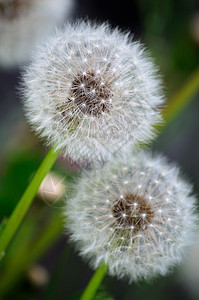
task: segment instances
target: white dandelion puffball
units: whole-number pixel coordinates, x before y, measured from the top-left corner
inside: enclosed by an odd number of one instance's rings
[[[4,0],[0,0],[0,67],[7,68],[14,67],[23,63],[28,59],[32,50],[38,42],[39,43],[47,35],[52,31],[54,27],[62,22],[67,15],[69,15],[73,6],[73,0]]]
[[[64,29],[59,31],[40,48],[35,55],[31,64],[24,74],[24,99],[27,116],[29,121],[38,133],[47,140],[47,144],[54,145],[74,160],[105,161],[111,158],[113,154],[120,152],[121,148],[125,149],[128,145],[147,141],[153,137],[153,125],[160,121],[159,107],[163,101],[160,82],[156,75],[156,69],[138,42],[131,42],[128,34],[123,34],[117,29],[111,30],[107,24],[98,25],[87,22],[79,22],[73,25],[67,24]]]
[[[97,268],[102,262],[108,265],[109,273],[120,278],[125,276],[129,278],[130,282],[143,278],[148,279],[159,274],[164,275],[175,265],[181,262],[186,252],[187,246],[192,243],[197,218],[195,214],[195,199],[191,194],[191,186],[179,177],[179,171],[177,167],[166,162],[162,156],[154,157],[149,153],[142,152],[132,158],[131,154],[123,160],[119,160],[106,165],[103,169],[93,171],[82,177],[77,186],[76,196],[68,201],[65,212],[67,219],[67,227],[73,241],[77,242],[77,248],[81,255],[90,260],[93,267]]]

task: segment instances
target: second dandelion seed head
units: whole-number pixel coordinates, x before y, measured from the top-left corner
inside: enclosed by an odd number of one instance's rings
[[[179,169],[174,165],[168,164],[164,157],[159,156],[154,157],[149,153],[142,152],[133,156],[129,153],[125,158],[113,161],[102,169],[84,175],[79,182],[76,196],[68,202],[65,212],[67,219],[67,226],[72,238],[77,244],[77,249],[82,255],[90,260],[94,269],[102,263],[107,264],[110,274],[120,277],[128,277],[130,281],[136,281],[142,278],[150,278],[159,274],[165,275],[173,266],[182,261],[188,247],[193,241],[193,233],[196,227],[195,198],[190,195],[191,186],[179,176]]]
[[[50,0],[0,0],[0,68],[12,68],[23,64],[29,60],[32,50],[39,44],[45,40],[46,36],[53,32],[55,27],[56,26],[60,25],[63,21],[71,12],[73,8],[73,0],[56,0],[58,1]]]

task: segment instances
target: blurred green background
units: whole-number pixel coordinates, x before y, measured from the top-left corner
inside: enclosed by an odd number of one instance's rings
[[[59,159],[53,168],[53,173],[43,185],[43,189],[37,196],[17,234],[4,257],[0,262],[0,299],[49,299],[77,299],[85,287],[93,272],[88,266],[77,254],[64,233],[61,214],[61,208],[66,197],[63,193],[70,194],[71,186],[78,173],[78,167],[67,160]],[[130,30],[136,39],[140,39],[151,52],[163,76],[166,97],[168,101],[179,89],[183,87],[199,67],[199,3],[195,0],[172,1],[144,0],[115,2],[111,1],[78,1],[76,3],[71,20],[87,17],[92,20],[107,21],[113,26],[118,26],[124,30]],[[31,131],[24,118],[22,106],[17,90],[20,80],[20,69],[0,70],[0,189],[0,233],[5,225],[6,221],[45,155],[47,150]],[[151,282],[143,282],[129,285],[127,281],[106,276],[95,299],[116,299],[120,300],[141,299],[199,299],[199,237],[185,263],[167,277],[159,277]],[[151,146],[155,150],[162,152],[181,166],[187,176],[193,183],[196,195],[199,191],[199,164],[198,160],[199,150],[199,93],[196,94],[185,108],[161,133]],[[53,199],[52,193],[57,194]]]

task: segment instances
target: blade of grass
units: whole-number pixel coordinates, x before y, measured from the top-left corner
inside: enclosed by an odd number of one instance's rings
[[[106,273],[106,267],[105,265],[101,265],[96,271],[90,281],[83,293],[80,299],[81,300],[91,300],[95,296],[96,292],[104,277]]]
[[[13,237],[22,221],[35,196],[37,192],[42,181],[53,165],[59,154],[59,152],[54,150],[52,147],[41,164],[39,168],[33,178],[17,205],[11,216],[8,220],[3,232],[2,233],[0,237],[0,257],[3,256],[9,243]]]

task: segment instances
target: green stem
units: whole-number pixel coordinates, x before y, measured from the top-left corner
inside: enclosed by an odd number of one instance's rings
[[[8,221],[4,230],[1,235],[0,240],[0,256],[3,256],[5,252],[8,245],[16,232],[24,217],[34,198],[38,190],[41,183],[53,165],[59,154],[59,152],[54,150],[54,148],[51,148],[51,149],[43,161],[23,195],[19,201],[16,207]]]
[[[106,273],[106,269],[107,269],[105,265],[101,265],[96,271],[90,281],[83,293],[80,299],[81,300],[91,300],[95,296],[96,292],[104,277]]]

